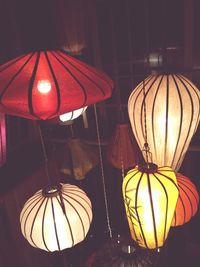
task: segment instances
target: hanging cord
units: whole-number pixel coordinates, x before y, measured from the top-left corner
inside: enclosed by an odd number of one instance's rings
[[[49,172],[48,163],[48,159],[45,145],[44,140],[41,129],[41,127],[38,122],[38,129],[41,142],[42,149],[45,165],[45,171],[47,178],[49,186],[53,185],[52,184],[52,183]]]
[[[103,163],[102,152],[100,140],[100,136],[98,120],[96,104],[94,104],[94,108],[95,118],[97,134],[98,143],[99,153],[100,162],[101,170],[102,179],[103,187],[104,199],[106,211],[106,215],[108,230],[110,238],[112,238],[112,232],[110,222],[108,207],[108,203],[106,191],[105,179]]]

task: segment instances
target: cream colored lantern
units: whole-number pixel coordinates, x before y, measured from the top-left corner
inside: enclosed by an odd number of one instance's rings
[[[73,246],[84,240],[88,232],[92,219],[92,211],[91,202],[83,190],[74,185],[66,184],[60,184],[43,190],[40,190],[33,195],[25,204],[21,212],[20,216],[21,230],[23,235],[32,246],[51,252],[55,251],[59,251]]]
[[[133,132],[140,148],[142,151],[145,141],[145,114],[144,106],[146,106],[146,124],[147,140],[152,156],[152,161],[159,166],[168,166],[177,171],[180,167],[191,140],[197,128],[199,122],[200,108],[200,94],[198,89],[193,83],[183,76],[179,74],[172,74],[170,75],[151,75],[142,82],[134,89],[129,98],[128,107],[129,116]],[[145,90],[145,98],[144,95],[144,88]]]
[[[68,124],[68,122],[73,120],[77,118],[85,112],[87,108],[87,106],[76,110],[70,111],[72,112],[65,113],[59,116],[60,124]]]

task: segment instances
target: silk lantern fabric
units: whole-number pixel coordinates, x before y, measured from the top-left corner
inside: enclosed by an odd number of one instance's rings
[[[179,193],[176,180],[176,176],[170,167],[163,167],[157,168],[156,164],[150,164],[150,168],[137,167],[129,171],[124,179],[122,188],[127,218],[132,238],[137,242],[139,246],[150,249],[161,248],[167,238],[168,234],[174,214]]]
[[[21,230],[23,235],[32,246],[38,248],[48,251],[48,252],[59,251],[73,246],[84,240],[89,229],[92,219],[92,207],[89,199],[83,190],[74,185],[60,183],[58,186],[53,186],[50,188],[36,192],[25,204],[21,212],[20,216]]]
[[[59,116],[60,124],[67,124],[67,122],[71,121],[77,118],[85,112],[87,108],[87,106],[76,110],[74,110],[72,111],[61,115]]]
[[[199,201],[199,195],[196,187],[189,178],[179,173],[176,174],[179,191],[179,196],[174,216],[172,223],[172,226],[179,226],[184,224],[190,221],[190,220],[196,213],[198,209]]]
[[[146,103],[146,116],[147,136],[147,140],[153,157],[152,161],[159,166],[168,166],[177,171],[180,167],[188,147],[199,123],[200,107],[200,94],[198,89],[193,83],[183,76],[179,74],[172,74],[168,75],[151,75],[138,85],[131,94],[128,101],[128,108],[129,116],[133,132],[140,148],[142,150],[145,142],[144,107]],[[145,88],[145,98],[143,94],[143,88]]]
[[[136,165],[138,164],[139,160],[140,152],[137,144],[131,131],[129,124],[118,124],[108,146],[107,153],[107,160],[115,167],[119,169],[123,169],[121,168],[127,169],[132,168]]]
[[[59,50],[51,51],[38,51],[23,55],[0,66],[0,111],[9,114],[35,120],[44,120],[53,118],[63,114],[104,100],[110,97],[113,89],[113,82],[106,74],[74,58]]]

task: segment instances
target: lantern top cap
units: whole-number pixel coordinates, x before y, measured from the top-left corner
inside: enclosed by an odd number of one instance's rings
[[[152,163],[142,162],[144,163],[140,163],[138,166],[138,169],[140,172],[153,173],[157,172],[158,168],[158,166],[156,164]]]
[[[47,187],[42,190],[42,193],[44,197],[54,197],[58,195],[61,191],[62,187],[63,186],[59,183],[60,184],[49,186]]]

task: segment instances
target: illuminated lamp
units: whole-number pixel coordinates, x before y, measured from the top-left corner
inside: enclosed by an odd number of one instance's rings
[[[85,112],[87,108],[87,106],[76,110],[74,110],[72,111],[61,115],[59,116],[60,124],[66,124],[68,122],[73,120],[77,118]]]
[[[72,57],[60,50],[53,50],[51,51],[38,51],[22,55],[0,66],[0,112],[29,119],[38,120],[45,120],[54,118],[66,113],[104,100],[110,97],[113,89],[113,82],[106,74]]]
[[[170,74],[166,75],[150,75],[133,90],[129,98],[128,107],[129,116],[133,132],[141,151],[145,142],[145,123],[143,119],[145,110],[144,109],[144,103],[146,103],[146,126],[148,134],[148,142],[152,157],[153,162],[160,166],[170,166],[172,169],[177,171],[180,167],[191,140],[196,130],[199,123],[200,107],[200,93],[196,86],[193,83],[183,76],[179,74]],[[143,88],[145,88],[145,98],[144,93]]]
[[[196,213],[198,209],[199,201],[199,195],[197,190],[195,186],[189,178],[179,173],[176,174],[179,191],[179,196],[172,223],[172,226],[179,226],[184,224],[190,221],[190,220]]]
[[[115,167],[119,169],[125,168],[124,169],[132,168],[136,165],[138,164],[139,158],[139,149],[137,144],[131,131],[129,124],[124,123],[122,124],[118,124],[107,148],[107,160]]]
[[[88,232],[92,219],[92,210],[91,203],[85,192],[76,186],[68,184],[60,184],[53,186],[37,192],[26,202],[21,212],[20,216],[21,230],[23,235],[32,246],[38,248],[48,251],[48,252],[59,251],[73,246],[84,240]]]
[[[176,176],[170,167],[158,167],[152,163],[140,165],[128,172],[124,179],[122,188],[127,218],[132,238],[137,242],[139,246],[150,249],[157,249],[163,246],[168,234],[174,214],[179,193],[176,180]]]

